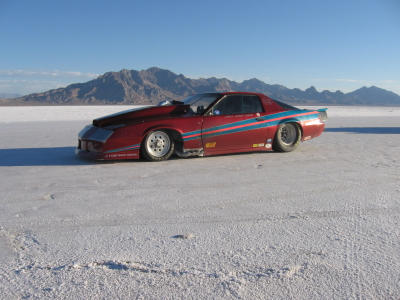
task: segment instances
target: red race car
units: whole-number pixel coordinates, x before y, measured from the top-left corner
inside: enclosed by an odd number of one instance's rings
[[[77,155],[100,160],[131,159],[137,159],[142,156],[151,161],[162,161],[167,159],[174,153],[182,157],[195,156],[204,156],[242,152],[267,151],[272,150],[282,152],[287,152],[295,150],[300,142],[314,138],[320,135],[324,129],[323,121],[327,119],[326,109],[312,110],[302,110],[270,98],[264,94],[241,92],[217,92],[197,94],[189,97],[182,101],[163,101],[157,106],[142,107],[95,119],[92,124],[82,129],[78,136],[78,146],[75,151]]]

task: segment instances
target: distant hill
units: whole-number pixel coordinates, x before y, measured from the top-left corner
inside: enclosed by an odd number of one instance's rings
[[[293,105],[400,105],[400,96],[392,92],[374,86],[361,88],[345,95],[342,91],[331,92],[326,90],[319,93],[313,85],[304,91],[296,88],[290,89],[278,84],[271,85],[254,78],[240,83],[224,78],[220,79],[214,78],[189,79],[182,74],[178,75],[168,70],[153,67],[143,71],[129,70],[122,70],[118,72],[108,72],[93,80],[83,83],[72,84],[64,88],[56,89],[41,93],[36,93],[17,98],[1,100],[0,105],[78,105],[101,104],[156,104],[163,100],[181,100],[192,94],[225,90],[230,91],[243,91],[263,93],[274,99],[281,100]]]
[[[3,99],[7,99],[20,97],[23,95],[18,94],[4,93],[0,93],[0,98]]]

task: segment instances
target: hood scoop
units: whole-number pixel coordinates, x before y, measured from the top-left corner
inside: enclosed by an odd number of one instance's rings
[[[143,107],[125,111],[95,119],[93,121],[93,126],[100,127],[110,126],[115,125],[121,124],[127,121],[131,121],[134,119],[139,119],[153,117],[163,115],[172,115],[183,114],[187,112],[191,105],[168,105],[166,106],[151,106]]]

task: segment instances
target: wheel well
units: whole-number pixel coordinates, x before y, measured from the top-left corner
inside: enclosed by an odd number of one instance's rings
[[[300,123],[299,121],[295,120],[289,120],[285,121],[279,124],[280,125],[290,123],[298,124],[297,125],[300,129],[302,138],[303,136],[303,128]]]
[[[184,142],[180,132],[177,131],[173,129],[161,129],[168,131],[171,135],[173,139],[173,142],[175,142],[175,147],[177,147],[177,149],[183,149],[183,144]]]
[[[168,128],[153,128],[147,132],[144,136],[143,139],[147,136],[150,132],[160,130],[167,131],[172,137],[174,141],[183,142],[183,140],[181,134],[181,133],[176,130]]]
[[[178,131],[171,129],[164,129],[168,131],[169,131],[169,132],[172,136],[174,140],[174,141],[183,142],[182,136],[181,135]]]
[[[296,123],[299,128],[300,128],[301,136],[302,138],[303,136],[303,128],[299,122],[293,122]]]

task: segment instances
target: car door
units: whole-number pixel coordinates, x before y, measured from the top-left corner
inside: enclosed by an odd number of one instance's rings
[[[259,97],[255,95],[249,95],[235,94],[226,96],[221,99],[204,115],[202,129],[202,141],[205,154],[228,153],[231,151],[264,147],[268,133],[268,129],[265,116],[266,114],[263,110]]]

